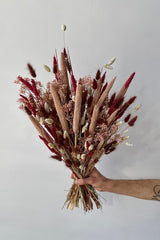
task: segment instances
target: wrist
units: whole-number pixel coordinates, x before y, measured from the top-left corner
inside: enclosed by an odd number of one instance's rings
[[[113,188],[113,180],[108,178],[105,178],[104,181],[104,191],[108,192],[112,192]]]

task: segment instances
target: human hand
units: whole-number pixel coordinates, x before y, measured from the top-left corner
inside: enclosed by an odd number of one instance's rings
[[[89,184],[93,186],[96,190],[100,191],[104,192],[102,191],[107,191],[107,186],[109,182],[109,179],[105,177],[104,177],[95,167],[88,178],[78,179],[76,179],[75,182],[76,184],[81,185]],[[75,179],[74,175],[72,172],[71,177],[73,179]]]

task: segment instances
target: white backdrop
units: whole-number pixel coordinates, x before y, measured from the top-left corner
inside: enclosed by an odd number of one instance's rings
[[[63,46],[63,35],[60,29],[62,23],[67,24],[66,43],[69,47],[76,78],[91,74],[93,77],[96,70],[113,57],[117,55],[117,60],[114,66],[114,70],[107,75],[108,80],[117,74],[117,81],[114,87],[115,91],[121,85],[132,72],[136,70],[136,76],[128,91],[128,96],[138,95],[137,103],[142,105],[135,128],[130,131],[130,141],[134,144],[134,148],[128,148],[124,145],[120,145],[116,152],[104,157],[97,167],[106,177],[131,179],[142,178],[160,178],[160,155],[159,151],[160,139],[160,104],[159,100],[160,82],[159,76],[160,60],[160,30],[159,26],[160,18],[160,4],[158,0],[83,0],[79,1],[73,0],[64,1],[60,0],[0,0],[0,76],[1,86],[0,101],[1,105],[0,166],[0,240],[47,240],[56,239],[95,240],[99,239],[142,240],[159,239],[160,203],[107,193],[100,194],[105,198],[102,211],[95,209],[92,213],[85,215],[79,208],[72,211],[61,208],[72,182],[69,171],[64,165],[49,158],[50,153],[40,141],[34,129],[24,113],[18,109],[18,105],[16,101],[18,97],[18,87],[13,83],[17,75],[28,76],[28,71],[25,64],[29,61],[36,68],[38,79],[45,83],[50,80],[49,74],[43,70],[43,64],[51,65],[55,48],[59,53]]]

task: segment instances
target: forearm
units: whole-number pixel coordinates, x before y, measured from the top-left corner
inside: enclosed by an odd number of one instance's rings
[[[138,180],[118,180],[106,179],[105,182],[105,188],[104,190],[109,192],[126,195],[138,198],[149,200],[155,200],[160,201],[160,179],[156,179]]]

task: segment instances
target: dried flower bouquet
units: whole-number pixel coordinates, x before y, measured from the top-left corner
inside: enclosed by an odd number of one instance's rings
[[[80,78],[78,82],[74,76],[69,53],[65,49],[60,55],[60,65],[56,54],[53,59],[53,67],[52,71],[48,66],[44,65],[45,70],[54,73],[55,79],[47,84],[46,88],[42,87],[41,82],[37,81],[36,73],[31,64],[27,65],[32,78],[23,78],[19,75],[15,83],[20,84],[20,99],[18,100],[20,104],[20,108],[26,112],[29,118],[39,133],[40,138],[53,154],[51,157],[59,161],[63,161],[67,167],[71,170],[76,178],[85,178],[89,176],[95,165],[103,154],[108,154],[115,150],[118,144],[125,140],[129,137],[124,135],[123,128],[120,133],[119,127],[123,123],[124,127],[133,126],[138,116],[132,117],[130,113],[124,114],[136,98],[135,96],[126,101],[124,97],[127,90],[135,74],[134,73],[127,79],[118,93],[114,93],[110,96],[110,91],[115,81],[115,76],[108,84],[105,80],[106,71],[103,75],[99,69],[97,72],[95,78],[88,77]],[[85,212],[93,210],[93,201],[98,209],[101,205],[98,195],[92,185],[77,186],[74,182],[66,198],[67,208],[72,209],[79,206],[79,201],[81,201]],[[112,69],[112,65],[115,59],[113,59],[103,67],[108,69]],[[124,116],[123,122],[119,120]],[[130,147],[131,143],[125,143]],[[140,107],[137,106],[135,110]]]

